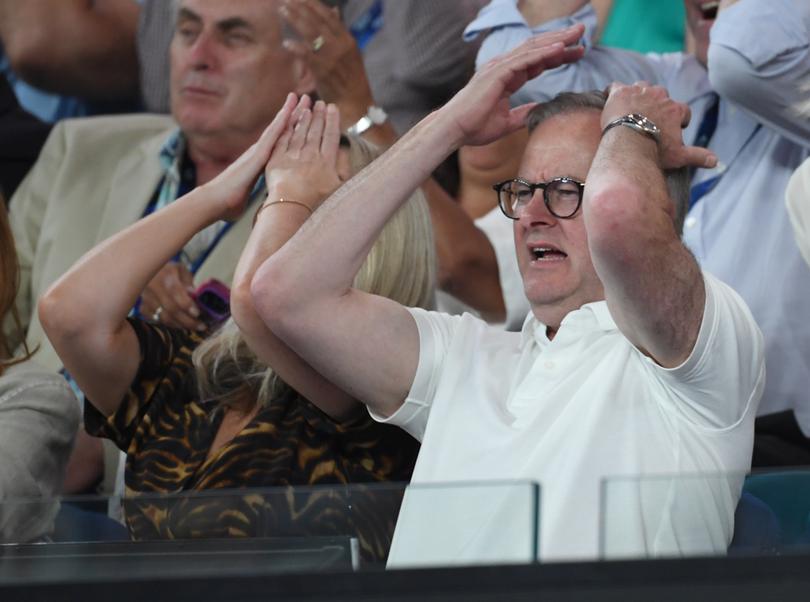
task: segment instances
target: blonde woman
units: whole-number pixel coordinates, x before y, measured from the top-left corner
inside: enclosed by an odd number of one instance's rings
[[[90,251],[43,297],[39,309],[44,327],[65,365],[86,394],[85,426],[93,434],[111,439],[127,454],[126,493],[170,493],[240,487],[408,481],[417,452],[417,442],[394,429],[376,426],[359,405],[333,420],[316,408],[343,402],[351,394],[337,389],[272,336],[253,311],[248,288],[255,269],[296,231],[327,195],[377,154],[359,139],[350,139],[348,150],[341,148],[337,108],[290,97],[258,142],[220,176],[157,213],[142,220]],[[257,211],[254,229],[237,268],[231,298],[232,318],[205,340],[197,333],[176,330],[126,317],[141,289],[187,240],[211,222],[243,213],[248,193],[264,167],[269,197]],[[124,510],[133,538],[247,535],[322,534],[356,528],[366,555],[384,556],[397,505],[388,504],[385,516],[353,527],[349,516],[335,521],[337,501],[313,503],[314,498],[289,495],[257,504],[254,498],[209,498],[203,511],[198,504],[154,507],[160,503],[131,502]],[[433,255],[429,216],[424,200],[416,197],[388,226],[370,252],[357,286],[414,306],[428,306],[433,296]]]
[[[36,504],[16,505],[9,500],[16,498],[53,498],[60,493],[64,470],[78,425],[79,413],[78,403],[70,388],[61,376],[37,367],[28,348],[16,353],[9,343],[21,326],[13,306],[18,284],[18,267],[13,238],[9,227],[4,201],[0,197],[0,319],[8,330],[0,330],[0,542],[25,541],[38,537],[47,531],[49,520],[57,506]]]

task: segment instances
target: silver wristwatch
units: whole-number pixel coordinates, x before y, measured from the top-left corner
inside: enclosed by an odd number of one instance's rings
[[[659,143],[661,131],[653,122],[643,115],[637,113],[633,113],[618,118],[609,123],[604,129],[602,133],[603,136],[609,130],[616,126],[623,125],[650,137]]]
[[[362,117],[353,125],[347,129],[347,134],[358,135],[362,134],[375,125],[382,125],[387,121],[388,115],[382,108],[373,105],[368,108],[366,115]]]

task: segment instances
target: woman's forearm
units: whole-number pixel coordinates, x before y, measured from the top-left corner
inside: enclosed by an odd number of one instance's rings
[[[164,265],[201,229],[217,220],[221,211],[215,198],[204,188],[199,188],[161,210],[139,221],[93,248],[50,288],[41,301],[40,311],[49,336],[64,330],[114,332],[123,323],[144,287],[159,269]]]

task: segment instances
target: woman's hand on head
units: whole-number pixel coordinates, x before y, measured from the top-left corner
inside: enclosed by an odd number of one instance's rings
[[[341,185],[337,164],[340,140],[340,115],[337,106],[318,101],[311,110],[304,108],[297,112],[296,119],[290,121],[278,140],[265,169],[265,176],[270,194],[278,197],[303,203],[314,210],[333,192]]]

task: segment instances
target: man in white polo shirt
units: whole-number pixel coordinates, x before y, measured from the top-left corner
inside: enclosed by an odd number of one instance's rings
[[[681,129],[690,117],[686,106],[672,101],[661,87],[613,85],[606,102],[597,94],[567,96],[539,106],[509,109],[508,96],[541,71],[580,58],[583,49],[572,46],[583,31],[579,26],[534,38],[483,68],[450,103],[424,120],[372,166],[333,195],[293,239],[263,265],[252,284],[256,308],[276,334],[353,398],[364,401],[377,419],[399,425],[423,442],[412,482],[538,481],[541,488],[539,558],[580,559],[609,555],[661,555],[723,552],[730,540],[742,473],[750,466],[754,416],[764,382],[762,337],[746,306],[730,288],[702,271],[678,238],[685,198],[673,198],[666,183],[669,172],[687,166],[711,166],[716,159],[708,150],[682,145]],[[440,160],[462,144],[485,144],[522,126],[527,117],[532,131],[517,179],[498,185],[501,208],[514,222],[515,247],[531,312],[519,334],[500,331],[471,316],[457,317],[411,309],[352,289],[352,279],[383,224]],[[411,490],[403,503],[389,562],[398,566],[434,563],[520,561],[533,552],[519,532],[531,528],[518,490],[457,487],[457,496]]]

